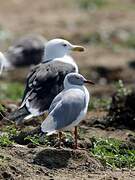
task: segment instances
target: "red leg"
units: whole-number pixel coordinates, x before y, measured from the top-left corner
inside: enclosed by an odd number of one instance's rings
[[[74,133],[74,138],[75,140],[74,145],[74,149],[77,149],[78,148],[77,139],[77,126],[75,126]]]

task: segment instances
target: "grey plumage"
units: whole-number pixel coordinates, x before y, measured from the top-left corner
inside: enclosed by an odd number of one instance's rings
[[[34,116],[38,116],[42,114],[49,109],[50,106],[55,96],[63,90],[63,83],[65,76],[69,73],[74,72],[78,72],[78,68],[76,64],[70,54],[73,51],[77,51],[81,52],[85,50],[82,46],[74,45],[63,39],[55,39],[51,40],[46,43],[44,57],[42,63],[33,68],[27,78],[26,87],[24,93],[24,94],[20,108],[25,107],[27,108],[30,113],[30,115],[24,118],[27,119]]]
[[[85,95],[81,90],[77,89],[70,89],[66,91],[63,91],[58,95],[57,96],[52,103],[49,109],[49,114],[45,121],[43,122],[42,127],[43,132],[48,132],[48,133],[55,130],[61,130],[66,127],[70,126],[80,114],[80,112],[84,110],[85,106]]]
[[[77,139],[77,126],[85,116],[87,112],[90,97],[87,89],[84,85],[85,83],[94,84],[92,81],[88,80],[81,75],[82,74],[74,73],[70,73],[68,74],[67,74],[64,80],[64,90],[56,96],[51,105],[49,109],[49,113],[46,119],[42,122],[41,127],[41,132],[46,133],[46,135],[50,135],[54,133],[58,132],[59,136],[59,147],[61,147],[62,133],[61,131],[71,130],[75,126],[74,137],[75,140],[74,147],[76,150],[78,146]]]
[[[46,40],[45,41],[44,37],[37,35],[26,35],[28,36],[20,37],[22,38],[15,40],[17,41],[13,43],[11,47],[9,47],[9,48],[5,54],[6,59],[8,60],[12,67],[22,67],[39,64],[42,60],[42,59],[44,52],[45,48],[45,44]]]
[[[36,112],[35,116],[41,114],[42,114],[47,110],[49,109],[51,103],[55,96],[63,90],[63,82],[66,75],[71,72],[75,72],[75,68],[74,66],[70,64],[57,61],[49,61],[51,62],[43,63],[42,63],[34,67],[29,74],[27,78],[26,86],[23,97],[22,102],[21,108],[24,107],[29,110],[29,114],[33,112],[31,112],[32,110],[30,109],[34,109]],[[22,114],[22,119],[28,115],[24,114],[23,116]],[[19,117],[19,121],[21,119],[20,115]],[[16,119],[13,120],[17,120],[17,117]],[[10,115],[9,118],[10,120]]]
[[[31,107],[36,108],[39,110],[37,111],[43,112],[48,109],[49,109],[51,103],[55,96],[63,90],[63,82],[66,75],[67,74],[71,72],[75,72],[75,68],[72,65],[60,62],[54,62],[52,61],[35,67],[29,75],[28,75],[26,88],[25,90],[23,99],[22,104],[28,100],[31,105]]]

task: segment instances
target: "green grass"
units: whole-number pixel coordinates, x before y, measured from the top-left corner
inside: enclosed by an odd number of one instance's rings
[[[3,41],[4,41],[10,38],[11,36],[11,31],[10,33],[7,29],[3,28],[0,24],[0,40]]]
[[[128,12],[129,11],[134,10],[135,6],[135,4],[130,2],[124,2],[122,3],[118,1],[108,0],[75,0],[75,3],[77,3],[79,8],[85,10],[89,11],[94,10],[98,10],[102,8],[102,9],[106,10],[115,11],[113,10],[117,11],[115,10],[120,11],[124,11]]]
[[[0,135],[0,146],[3,147],[11,146],[14,142],[12,139],[12,137],[18,135],[19,132],[17,130],[14,125],[9,125],[11,126],[6,126],[1,129],[1,130],[3,133],[4,134]]]
[[[124,46],[135,49],[135,33],[131,33],[127,39],[123,44],[123,46]]]
[[[3,147],[11,146],[13,142],[11,141],[9,135],[8,134],[4,134],[0,136],[0,146]]]
[[[3,105],[0,104],[0,112],[4,112],[5,108],[4,109]]]
[[[92,143],[93,145],[90,151],[91,151],[94,156],[95,157],[100,160],[104,167],[117,168],[131,168],[135,167],[135,147],[133,148],[129,147],[127,144],[122,142],[122,141],[114,139],[110,138],[112,139],[94,138],[92,138]]]
[[[14,84],[14,82],[10,83],[2,83],[1,81],[0,92],[0,99],[8,99],[17,100],[22,98],[22,96],[24,89],[24,85],[23,85],[20,83],[15,82]]]
[[[118,96],[123,97],[128,95],[133,91],[130,89],[126,88],[122,80],[118,80],[120,81],[116,82],[116,92]]]
[[[7,126],[6,125],[3,129],[2,127],[2,131],[8,134],[9,136],[10,137],[18,135],[19,133],[15,127],[15,125],[11,125]]]
[[[80,8],[86,10],[90,10],[100,8],[104,6],[108,3],[107,0],[77,0],[77,2]]]
[[[89,105],[88,110],[98,110],[96,109],[101,110],[103,110],[108,111],[110,107],[112,100],[112,98],[106,97],[99,98],[95,97],[92,97]],[[129,95],[132,91],[132,90],[126,87],[125,86],[122,80],[120,80],[115,83],[116,91],[116,92],[119,97],[123,97]]]
[[[35,136],[28,136],[23,140],[28,140],[34,145],[40,145],[40,137],[37,135],[33,135]]]
[[[111,98],[106,98],[108,97],[104,98],[96,98],[92,97],[88,108],[90,110],[97,110],[95,109],[102,110],[108,110],[110,106],[111,102]]]

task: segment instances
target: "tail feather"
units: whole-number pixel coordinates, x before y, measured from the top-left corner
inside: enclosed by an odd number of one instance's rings
[[[12,121],[16,121],[18,124],[22,123],[24,118],[30,114],[30,113],[24,105],[22,108],[18,109],[15,111],[9,114],[9,116],[7,118]]]
[[[48,116],[42,123],[41,126],[41,131],[48,134],[49,135],[50,135],[56,132],[56,127],[54,126],[56,126],[54,122],[53,116],[49,115]]]

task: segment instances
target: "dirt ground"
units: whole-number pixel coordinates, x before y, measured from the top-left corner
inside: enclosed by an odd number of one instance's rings
[[[51,147],[45,147],[41,145],[36,147],[30,146],[30,144],[26,145],[22,145],[16,143],[10,147],[2,147],[0,150],[0,179],[13,179],[22,180],[24,179],[29,180],[52,179],[56,180],[61,178],[63,180],[74,179],[107,180],[129,180],[127,179],[134,180],[135,178],[135,173],[134,169],[123,168],[119,168],[112,170],[108,168],[103,167],[103,165],[96,159],[93,156],[87,148],[90,146],[90,142],[89,138],[94,136],[101,137],[109,137],[116,138],[122,140],[127,140],[132,131],[128,130],[108,130],[95,127],[89,127],[82,125],[81,127],[85,129],[85,138],[78,142],[85,147],[77,150],[72,150],[72,148],[65,148],[59,149]]]
[[[1,175],[1,179],[16,179],[20,180],[24,179],[33,180],[37,180],[44,179],[42,180],[51,179],[57,179],[55,180],[61,179],[66,180],[71,179],[75,179],[79,180],[80,179],[101,180],[110,180],[114,179],[119,180],[125,180],[127,179],[134,180],[135,175],[135,171],[123,170],[115,170],[114,172],[110,170],[103,171],[100,170],[101,168],[99,164],[94,159],[90,158],[88,159],[86,152],[80,152],[78,149],[78,154],[75,152],[76,155],[81,154],[86,159],[87,163],[74,158],[74,161],[71,157],[67,157],[69,153],[73,153],[74,156],[74,152],[70,150],[64,150],[64,154],[62,154],[62,150],[56,150],[51,152],[56,153],[55,158],[57,158],[58,152],[61,156],[61,160],[63,160],[64,161],[63,166],[56,169],[51,169],[51,167],[47,168],[43,162],[42,160],[42,167],[41,165],[37,165],[35,159],[33,161],[33,159],[35,155],[37,159],[37,155],[39,151],[43,153],[41,154],[45,156],[41,158],[46,158],[47,153],[46,155],[47,150],[50,152],[53,149],[46,149],[41,148],[39,149],[37,148],[33,150],[27,148],[22,146],[18,147],[14,147],[6,149],[1,149],[0,152],[2,157],[3,153],[5,157],[6,156],[8,162],[8,166],[5,165],[5,167],[0,168],[2,172]],[[63,156],[67,155],[66,158],[66,163]],[[58,162],[54,165],[58,166]]]
[[[120,79],[122,79],[126,86],[134,88],[135,78],[134,74],[135,68],[135,43],[130,47],[125,45],[121,45],[125,40],[125,38],[131,34],[135,34],[135,0],[107,0],[111,4],[105,6],[88,10],[79,7],[79,1],[75,0],[45,0],[47,1],[41,0],[36,1],[30,0],[0,0],[0,47],[4,51],[16,38],[26,34],[42,34],[47,40],[58,37],[64,38],[74,43],[84,45],[86,49],[85,53],[77,54],[73,55],[80,68],[80,72],[96,82],[96,86],[90,89],[92,96],[101,97],[111,97],[115,90],[114,82]],[[65,149],[65,151],[55,149],[39,147],[34,148],[30,148],[26,145],[15,144],[13,147],[1,148],[0,151],[0,179],[23,180],[21,179],[32,180],[40,180],[44,179],[57,180],[75,179],[106,180],[135,180],[135,171],[128,169],[117,169],[113,171],[108,169],[103,169],[101,163],[93,158],[87,151]],[[85,130],[85,139],[88,139],[93,136],[102,137],[111,137],[123,140],[128,140],[130,134],[135,133],[128,129],[118,128],[108,129],[96,126],[89,125],[90,118],[102,117],[107,113],[103,111],[89,111],[84,123],[80,126]],[[23,81],[21,76],[25,77],[28,71],[20,70],[20,69],[10,73],[6,77],[5,81]],[[56,163],[53,168],[50,166],[50,161],[45,159],[45,156],[47,158],[51,152],[53,152],[52,157],[57,159]],[[91,40],[91,36],[95,36],[95,32],[100,38],[95,41]],[[59,167],[59,160],[63,161],[63,166]],[[84,158],[77,159],[77,156]],[[5,35],[1,35],[4,31]],[[19,77],[15,77],[17,73]],[[60,153],[61,157],[57,157]]]

